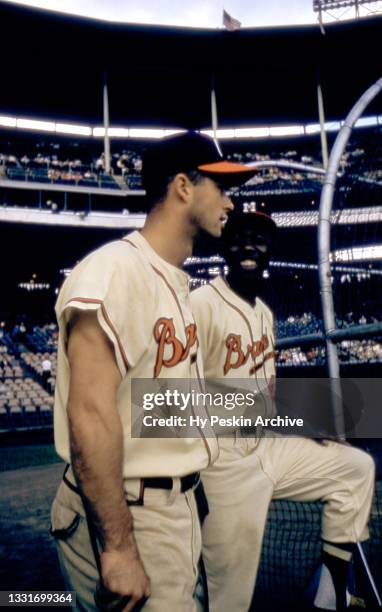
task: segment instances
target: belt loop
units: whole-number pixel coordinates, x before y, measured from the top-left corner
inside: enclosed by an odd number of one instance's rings
[[[80,491],[76,485],[71,482],[67,476],[67,475],[69,471],[69,475],[72,475],[73,480],[75,481],[75,479],[73,471],[70,464],[67,464],[64,471],[63,476],[63,481],[69,488],[70,489],[78,495],[81,496],[81,495]]]
[[[145,483],[143,478],[140,479],[139,492],[139,496],[137,500],[134,500],[130,501],[126,500],[127,505],[130,506],[144,506],[144,499]]]
[[[181,491],[181,479],[177,477],[173,478],[173,485],[171,490],[169,494],[169,502],[172,503],[174,502],[176,497]]]

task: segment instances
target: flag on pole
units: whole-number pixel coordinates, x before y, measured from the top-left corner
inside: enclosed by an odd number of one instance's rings
[[[227,12],[223,9],[223,26],[229,31],[233,31],[238,30],[241,28],[241,24],[242,25],[240,21],[234,18]]]

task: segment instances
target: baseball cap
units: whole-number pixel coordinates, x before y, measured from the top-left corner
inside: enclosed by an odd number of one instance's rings
[[[178,135],[169,137],[155,143],[144,156],[142,169],[143,185],[146,191],[151,190],[166,177],[174,176],[179,172],[197,171],[228,187],[235,186],[245,183],[256,173],[255,169],[239,163],[229,161],[222,158],[213,140],[196,132],[189,131]]]
[[[222,237],[224,239],[228,239],[238,233],[240,233],[245,230],[255,230],[259,232],[264,232],[272,238],[274,238],[277,230],[277,225],[270,215],[259,211],[243,213],[232,213],[229,217],[229,219],[224,229]]]

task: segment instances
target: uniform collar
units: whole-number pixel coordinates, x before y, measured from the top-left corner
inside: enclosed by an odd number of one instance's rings
[[[189,286],[190,277],[187,273],[166,261],[158,255],[141,233],[137,230],[123,237],[125,239],[134,244],[147,258],[154,268],[159,269],[166,277],[169,282],[178,288],[183,289]]]
[[[256,298],[254,307],[247,301],[242,298],[230,287],[228,283],[223,276],[217,276],[211,283],[227,300],[233,303],[242,310],[248,311],[252,313],[256,307],[258,303],[258,298]]]

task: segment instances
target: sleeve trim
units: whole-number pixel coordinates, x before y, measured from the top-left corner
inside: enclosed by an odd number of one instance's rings
[[[111,332],[116,342],[124,364],[127,372],[130,368],[130,366],[123,347],[122,343],[118,334],[113,324],[112,323],[104,305],[103,301],[98,299],[93,298],[89,298],[73,297],[65,304],[65,308],[75,302],[83,303],[88,304],[92,304],[100,306],[102,314],[104,320]]]

